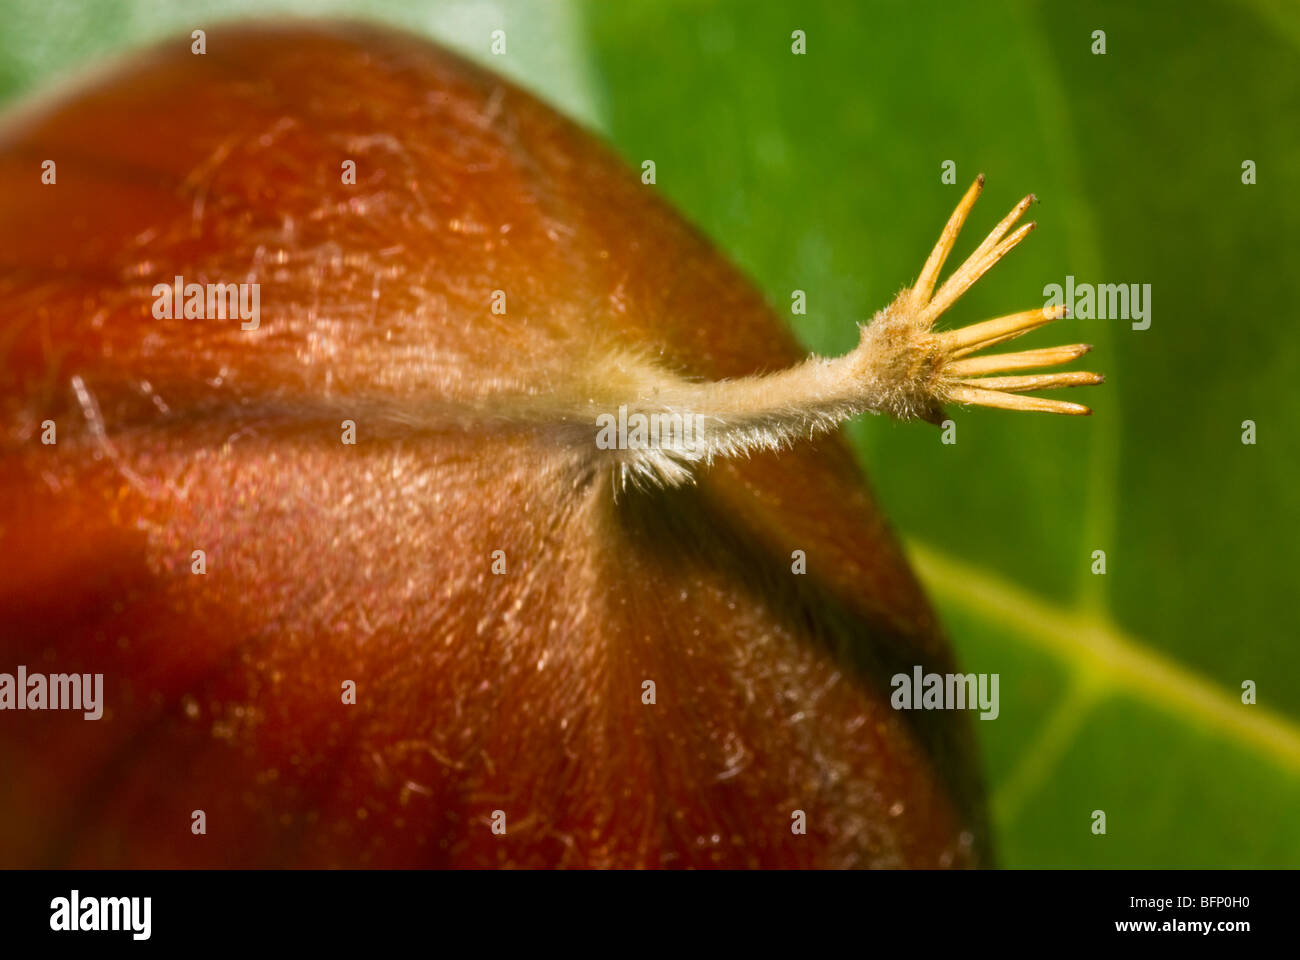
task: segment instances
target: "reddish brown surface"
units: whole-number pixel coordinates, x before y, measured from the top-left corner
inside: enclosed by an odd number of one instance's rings
[[[353,27],[210,30],[206,57],[178,39],[0,135],[0,671],[104,672],[106,715],[94,723],[72,713],[0,712],[0,865],[921,865],[978,862],[987,839],[967,728],[961,715],[900,715],[888,707],[890,673],[951,662],[924,600],[840,439],[712,469],[696,489],[619,497],[572,450],[541,431],[470,430],[432,414],[499,386],[546,392],[583,362],[594,342],[648,346],[670,366],[704,377],[731,376],[790,364],[801,352],[752,287],[602,147],[526,94],[418,39]],[[153,319],[151,286],[179,274],[194,282],[261,282],[261,322]],[[97,441],[73,378],[94,397],[108,436]],[[342,417],[358,420],[358,445],[340,444]],[[808,576],[790,575],[791,550],[807,551]],[[508,291],[508,315],[488,312],[492,290]],[[58,445],[39,443],[44,418],[58,422]],[[40,184],[42,160],[57,161],[58,185]],[[490,575],[491,552],[505,550],[509,574]],[[191,574],[191,550],[207,551],[208,574]],[[207,812],[207,836],[190,834],[193,809]],[[357,682],[358,705],[340,703],[342,681]],[[808,835],[791,834],[794,809],[807,811]],[[418,426],[393,422],[392,410],[421,411]],[[507,836],[488,829],[495,809],[507,812]],[[357,160],[357,185],[339,182],[347,158]],[[641,703],[643,680],[657,682],[657,705]]]

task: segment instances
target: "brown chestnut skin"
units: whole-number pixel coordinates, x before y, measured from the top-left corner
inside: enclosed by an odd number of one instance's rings
[[[555,432],[463,417],[473,399],[509,383],[540,396],[567,380],[597,341],[647,353],[693,378],[730,378],[794,364],[805,354],[752,285],[606,147],[527,93],[417,37],[351,23],[216,26],[199,57],[183,37],[131,58],[76,93],[9,118],[0,142],[0,671],[103,673],[103,719],[65,711],[0,711],[0,866],[932,867],[988,864],[989,839],[969,717],[961,711],[898,713],[888,703],[893,673],[956,669],[932,612],[840,436],[702,469],[694,487],[625,491]],[[180,275],[188,282],[259,282],[261,322],[155,318],[152,287]],[[341,419],[356,421],[356,445],[341,444]],[[792,574],[792,551],[806,552],[807,575]],[[41,183],[42,161],[56,161],[57,183]],[[41,443],[43,421],[56,422],[57,444]],[[494,290],[506,292],[507,313],[491,312]],[[192,573],[192,551],[202,549],[208,572]],[[356,161],[356,184],[341,182],[345,160]]]

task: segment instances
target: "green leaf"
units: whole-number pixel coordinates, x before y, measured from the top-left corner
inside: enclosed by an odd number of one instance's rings
[[[1037,192],[1039,231],[958,304],[952,325],[1041,305],[1047,283],[1151,283],[1151,328],[1135,331],[1128,320],[1071,319],[1025,339],[1025,347],[1081,340],[1098,346],[1087,364],[1110,378],[1086,397],[1097,413],[1087,420],[954,409],[958,442],[945,447],[931,428],[867,419],[850,431],[889,514],[904,534],[968,670],[1001,673],[1002,716],[978,723],[1006,866],[1293,866],[1300,863],[1300,651],[1292,636],[1300,424],[1288,379],[1300,364],[1290,313],[1300,291],[1295,226],[1300,220],[1300,91],[1297,9],[1263,0],[1254,6],[1157,4],[885,3],[587,4],[587,21],[610,133],[629,161],[656,160],[659,187],[753,275],[781,311],[797,288],[807,291],[809,316],[790,318],[813,351],[841,353],[854,342],[855,328],[913,278],[961,190],[982,170],[990,181],[954,257],[969,249],[1024,192]],[[1092,810],[1107,812],[1107,835],[1092,835]],[[1241,703],[1244,680],[1257,682],[1259,704]],[[806,31],[807,54],[791,53],[792,30]],[[1258,184],[1242,184],[1242,161],[1256,161]],[[1240,442],[1245,419],[1257,422],[1258,444]],[[956,162],[958,184],[940,183],[943,161]],[[1106,551],[1107,574],[1091,573],[1093,550]],[[1106,30],[1106,54],[1091,53],[1096,29]]]

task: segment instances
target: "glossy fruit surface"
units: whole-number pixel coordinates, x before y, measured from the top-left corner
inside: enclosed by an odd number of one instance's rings
[[[181,39],[133,59],[74,96],[11,121],[0,134],[0,503],[0,670],[104,673],[104,718],[52,711],[0,713],[0,865],[825,866],[967,865],[982,862],[988,844],[967,719],[961,712],[899,714],[888,705],[892,673],[953,668],[930,611],[840,439],[712,467],[687,490],[619,493],[565,433],[494,426],[466,413],[495,391],[546,393],[591,375],[598,348],[646,351],[670,369],[713,380],[787,366],[804,354],[751,285],[598,142],[511,85],[414,37],[351,25],[212,29],[201,57]],[[153,288],[178,276],[197,283],[260,283],[260,322],[155,318]],[[357,444],[340,443],[342,419],[357,423]],[[42,161],[57,162],[57,183],[41,184]],[[40,443],[44,420],[56,422],[58,444]],[[207,834],[190,832],[194,810],[206,813]],[[795,550],[807,554],[807,575],[791,573]],[[192,573],[193,550],[206,552],[207,573]],[[356,705],[341,702],[344,682],[356,683]]]

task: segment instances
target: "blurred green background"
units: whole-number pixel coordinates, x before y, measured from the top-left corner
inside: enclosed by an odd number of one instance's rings
[[[1109,378],[1082,398],[1096,409],[1091,419],[954,409],[958,443],[944,446],[936,429],[865,417],[849,430],[862,461],[943,617],[966,670],[1001,674],[1001,717],[977,723],[1003,866],[1300,867],[1300,648],[1295,610],[1300,559],[1300,399],[1287,392],[1300,366],[1300,5],[1287,0],[1095,3],[586,0],[323,3],[8,0],[0,44],[0,97],[7,101],[110,52],[234,16],[278,11],[377,17],[438,38],[519,81],[610,140],[632,164],[654,159],[659,189],[745,269],[785,315],[794,289],[807,291],[808,313],[789,320],[811,350],[839,354],[855,343],[855,327],[913,279],[962,189],[982,170],[989,184],[954,255],[955,264],[1024,192],[1037,192],[1039,231],[949,314],[955,326],[1041,304],[1046,283],[1151,283],[1151,328],[1134,331],[1127,320],[1071,319],[1021,341],[1026,347],[1081,341],[1097,345],[1088,365]],[[489,55],[490,32],[507,30],[507,55]],[[1092,834],[1092,810],[1106,811],[1106,835]],[[1257,444],[1242,444],[1242,421],[1257,423]],[[1093,551],[1106,551],[1106,575],[1092,574]],[[791,53],[793,30],[806,32],[806,54]],[[1256,683],[1258,704],[1240,702],[1246,680]],[[1255,162],[1257,184],[1242,184],[1243,161]],[[956,185],[940,182],[943,162],[956,164]],[[1106,54],[1093,54],[1094,30],[1105,30]]]

